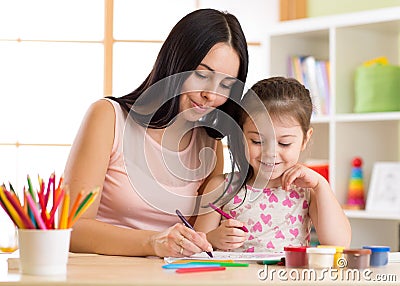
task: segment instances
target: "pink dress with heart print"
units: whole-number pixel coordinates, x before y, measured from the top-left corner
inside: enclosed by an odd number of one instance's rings
[[[290,246],[309,245],[310,238],[311,222],[309,215],[310,189],[300,188],[292,185],[290,190],[286,191],[281,188],[274,188],[256,189],[248,185],[240,190],[222,209],[229,214],[235,219],[244,223],[249,230],[248,239],[240,248],[234,249],[231,251],[240,252],[276,252],[283,251],[284,246]],[[228,195],[232,190],[231,188],[226,191]],[[226,176],[225,184],[229,181]]]

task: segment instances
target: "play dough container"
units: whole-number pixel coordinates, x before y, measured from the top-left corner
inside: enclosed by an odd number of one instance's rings
[[[324,248],[310,247],[305,251],[308,255],[308,267],[312,269],[321,268],[332,268],[334,264],[334,256],[336,252],[336,248]]]
[[[305,246],[287,246],[289,247],[284,247],[285,257],[285,266],[291,268],[305,268],[309,265],[308,264],[306,249],[309,247]]]
[[[339,259],[340,259],[344,257],[343,253],[344,247],[342,246],[323,245],[319,245],[316,247],[321,248],[334,248],[336,251],[334,255],[334,267],[336,268],[340,268],[340,266],[338,264]]]
[[[370,265],[370,260],[371,250],[369,249],[345,249],[343,250],[344,256],[345,260],[346,258],[347,268],[352,269],[364,269],[369,267]]]
[[[363,249],[370,249],[371,251],[370,262],[370,266],[376,267],[377,266],[383,266],[387,264],[388,264],[388,256],[390,251],[390,247],[386,246],[363,246]]]

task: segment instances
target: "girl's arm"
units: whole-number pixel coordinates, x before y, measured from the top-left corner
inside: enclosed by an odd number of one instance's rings
[[[312,188],[311,195],[311,200],[309,209],[309,213],[312,221],[317,233],[320,244],[349,247],[351,240],[351,227],[349,222],[334,194],[329,184],[323,176],[299,163],[285,172],[282,179],[283,187],[286,189],[293,183],[299,187]]]
[[[225,220],[221,223],[221,215],[215,211],[208,207],[206,213],[198,216],[194,227],[196,230],[206,234],[207,239],[216,249],[227,250],[234,249],[240,247],[245,241],[247,236],[245,232],[239,228],[243,226],[243,223],[233,219]],[[204,195],[209,195],[213,192],[211,197],[208,196],[201,200],[200,201],[200,211],[204,210],[203,206],[207,206],[209,202],[213,202],[224,190],[224,175],[220,175],[211,179],[204,190]]]
[[[144,230],[138,230],[119,227],[99,221],[95,219],[99,207],[101,195],[101,191],[94,202],[74,225],[71,237],[71,252],[83,252],[113,255],[142,256],[150,255],[165,256],[182,256],[189,255],[206,250],[211,250],[211,246],[206,240],[204,234],[199,234],[180,224],[176,224],[163,232],[159,232]],[[100,100],[91,105],[83,121],[74,143],[71,149],[64,173],[64,182],[69,187],[71,194],[71,201],[74,201],[80,190],[90,190],[97,186],[102,190],[104,180],[108,165],[114,138],[115,113],[112,104],[104,100]],[[185,240],[185,251],[180,255],[182,235],[190,240]]]

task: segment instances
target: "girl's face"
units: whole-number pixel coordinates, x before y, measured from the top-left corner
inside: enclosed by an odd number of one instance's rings
[[[266,116],[256,115],[252,120],[249,116],[245,121],[243,127],[244,138],[247,145],[246,154],[249,164],[253,167],[255,176],[249,182],[253,183],[257,176],[256,186],[260,187],[264,187],[268,184],[269,187],[276,187],[281,185],[280,179],[283,173],[289,168],[297,164],[301,151],[303,151],[312,133],[312,128],[307,132],[305,141],[300,124],[294,118],[288,117],[287,119],[275,118],[267,119],[271,123],[266,123]]]
[[[182,87],[182,93],[180,97],[180,112],[187,121],[196,121],[217,107],[225,103],[230,93],[233,84],[237,81],[237,77],[240,65],[240,60],[236,51],[231,47],[224,43],[219,43],[212,47],[200,64],[184,83]]]

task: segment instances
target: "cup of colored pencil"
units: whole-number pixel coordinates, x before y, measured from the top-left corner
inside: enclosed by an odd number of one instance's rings
[[[66,268],[68,257],[71,228],[74,224],[93,202],[98,194],[98,188],[86,193],[82,191],[78,195],[73,203],[70,203],[70,196],[68,188],[63,185],[63,177],[60,178],[56,187],[56,180],[54,172],[50,177],[46,188],[44,181],[38,176],[39,187],[35,192],[29,175],[27,176],[28,188],[24,187],[23,194],[19,196],[14,190],[11,184],[9,184],[9,190],[4,184],[0,186],[0,204],[6,213],[16,226],[18,230],[18,241],[20,252],[20,258],[21,272],[24,274],[37,275],[57,275],[66,274]],[[58,213],[58,219],[55,217]]]

